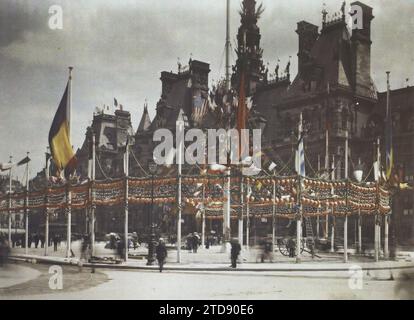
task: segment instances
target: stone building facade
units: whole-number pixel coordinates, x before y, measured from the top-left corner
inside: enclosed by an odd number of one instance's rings
[[[242,0],[241,23],[237,36],[238,46],[236,51],[238,58],[233,68],[232,91],[237,93],[239,89],[241,65],[246,62],[245,91],[252,100],[249,122],[250,128],[263,128],[262,145],[267,157],[273,160],[277,165],[276,171],[281,175],[290,175],[296,173],[292,157],[297,139],[298,116],[302,113],[306,130],[304,140],[306,159],[306,174],[311,177],[345,179],[345,139],[348,132],[350,150],[349,177],[353,178],[352,173],[357,164],[363,165],[364,179],[374,180],[372,166],[375,155],[377,137],[384,141],[385,93],[378,93],[371,76],[371,22],[374,18],[372,8],[358,1],[353,3],[362,9],[363,28],[352,30],[347,26],[345,10],[338,11],[330,21],[322,14],[322,28],[305,21],[298,22],[296,31],[298,38],[298,74],[291,78],[289,63],[282,74],[277,66],[272,76],[262,61],[263,52],[259,24],[262,11],[255,0]],[[154,146],[152,139],[154,131],[159,128],[167,128],[175,132],[175,123],[181,108],[188,120],[188,126],[205,129],[222,127],[224,116],[215,108],[208,108],[199,113],[200,103],[211,98],[212,89],[209,85],[209,63],[190,59],[188,66],[179,66],[178,73],[165,71],[161,73],[162,94],[157,104],[155,117],[151,122],[146,105],[138,128],[134,133],[129,112],[116,109],[115,114],[95,113],[91,127],[87,131],[84,144],[77,152],[79,163],[78,171],[83,178],[88,177],[89,156],[92,131],[96,136],[97,161],[96,165],[96,179],[119,178],[123,176],[123,155],[127,138],[132,145],[130,157],[130,176],[145,176]],[[402,180],[412,183],[414,173],[412,165],[413,151],[414,118],[411,114],[414,101],[414,91],[411,87],[391,91],[391,102],[395,125],[394,147],[396,164],[402,174]],[[400,243],[413,238],[413,212],[412,191],[397,192],[394,201],[392,228]],[[98,208],[96,231],[102,234],[113,231],[122,232],[122,208]],[[149,207],[137,206],[130,209],[130,231],[148,232],[149,216]],[[157,220],[165,222],[164,231],[174,227],[175,221],[164,221],[165,213],[175,209],[162,206],[156,208]],[[195,215],[188,215],[183,232],[195,231],[196,225]],[[262,234],[269,233],[270,223],[259,221],[256,227]],[[159,168],[158,175],[175,174],[175,167]],[[371,221],[366,220],[364,234],[372,240]],[[357,237],[350,232],[350,243]],[[221,232],[220,226],[209,226]]]

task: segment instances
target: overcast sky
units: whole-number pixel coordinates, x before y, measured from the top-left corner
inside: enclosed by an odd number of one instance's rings
[[[86,128],[91,122],[95,108],[113,104],[114,97],[131,112],[133,124],[136,130],[146,98],[148,101],[151,119],[155,112],[155,105],[160,95],[161,85],[159,79],[162,70],[176,70],[178,56],[185,65],[191,55],[196,59],[209,62],[211,66],[210,80],[222,77],[224,73],[225,0],[70,0],[0,0],[0,162],[7,162],[10,154],[17,160],[24,157],[27,151],[31,152],[33,174],[42,169],[50,126],[67,81],[67,66],[74,66],[73,89],[73,143],[76,149],[82,145]],[[367,4],[373,7],[375,18],[372,25],[372,75],[379,90],[385,90],[385,70],[391,70],[392,88],[402,87],[408,77],[414,85],[413,41],[414,37],[414,0],[366,0]],[[329,14],[339,10],[342,2],[338,0],[263,0],[265,11],[259,23],[261,29],[265,63],[269,62],[272,71],[279,57],[283,68],[292,55],[292,73],[296,75],[297,45],[296,23],[303,19],[320,26],[322,5],[325,1]],[[55,3],[63,8],[63,30],[51,30],[48,25],[49,7]],[[238,11],[241,0],[231,0],[232,5],[231,22],[231,37],[234,46],[239,20]],[[24,171],[20,170],[16,172],[21,180]]]

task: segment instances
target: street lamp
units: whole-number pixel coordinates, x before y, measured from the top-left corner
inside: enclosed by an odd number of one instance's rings
[[[148,166],[149,167],[149,171],[151,174],[151,198],[150,219],[149,218],[150,226],[150,237],[148,245],[148,250],[147,265],[153,265],[155,261],[155,227],[153,219],[154,211],[154,177],[157,171],[157,164],[154,162],[150,162]]]

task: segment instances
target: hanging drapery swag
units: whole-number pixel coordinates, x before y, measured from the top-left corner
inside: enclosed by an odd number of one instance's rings
[[[389,191],[372,183],[359,184],[336,181],[327,181],[305,178],[303,182],[304,190],[301,194],[304,216],[324,216],[329,215],[340,216],[357,214],[368,215],[380,214],[384,215],[390,213],[390,195]],[[251,213],[255,212],[258,217],[265,217],[272,212],[273,205],[277,207],[278,217],[290,219],[294,217],[297,202],[296,177],[259,177],[255,178],[247,177],[244,182],[252,187],[248,199]],[[203,200],[201,195],[195,192],[201,183],[205,186],[204,200],[206,205],[206,218],[221,219],[219,213],[225,200],[220,185],[224,182],[216,176],[182,176],[183,201],[189,208],[198,206]],[[93,200],[88,196],[92,185],[89,181],[70,186],[72,194],[71,208],[81,209],[93,204],[97,206],[110,206],[121,205],[125,199],[125,179],[109,181],[95,181],[93,186],[95,196]],[[28,192],[28,209],[32,212],[36,209],[43,209],[47,206],[50,209],[66,208],[65,185],[50,187],[46,190]],[[127,181],[129,190],[128,199],[131,205],[135,205],[151,203],[151,182],[149,178],[131,178]],[[176,179],[168,177],[154,179],[154,202],[158,204],[173,205],[176,201]],[[0,195],[0,213],[17,212],[25,209],[26,192],[18,192],[11,195],[11,208],[9,208],[9,195]],[[240,187],[240,177],[232,177],[232,184],[235,190]],[[232,216],[237,217],[240,205],[232,205]],[[277,196],[272,198],[273,181],[277,190]],[[237,197],[238,192],[233,192],[232,197]],[[45,200],[46,191],[48,195],[46,205]]]

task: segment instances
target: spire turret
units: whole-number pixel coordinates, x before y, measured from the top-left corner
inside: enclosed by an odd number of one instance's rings
[[[265,69],[262,59],[263,51],[260,47],[261,34],[257,23],[264,10],[262,5],[260,5],[256,8],[256,0],[243,0],[240,12],[241,20],[241,24],[239,28],[237,37],[238,43],[238,47],[236,51],[237,55],[237,60],[236,65],[233,69],[234,73],[232,77],[232,83],[233,87],[238,88],[240,83],[240,75],[243,69],[245,77],[246,94],[249,96],[255,92],[257,85],[264,81]]]
[[[145,132],[150,128],[151,124],[151,122],[148,111],[148,105],[146,101],[144,105],[144,110],[142,116],[137,130],[137,134]]]

